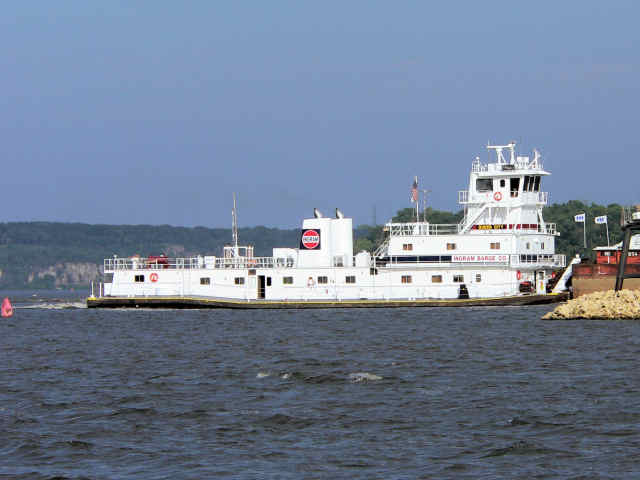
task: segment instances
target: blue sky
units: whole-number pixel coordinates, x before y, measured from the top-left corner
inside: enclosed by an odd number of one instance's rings
[[[457,191],[466,189],[471,162],[476,155],[486,158],[485,143],[517,141],[524,154],[537,146],[551,175],[543,186],[553,203],[576,199],[604,203],[640,203],[638,113],[640,109],[639,3],[633,2],[372,2],[160,2],[9,2],[0,18],[0,133],[3,170],[0,199],[4,208],[1,221],[55,221],[118,224],[158,224],[229,227],[232,192],[237,191],[241,226],[295,227],[317,207],[329,214],[336,205],[357,224],[371,223],[374,209],[379,223],[407,205],[413,176],[418,174],[421,188],[430,189],[429,206],[456,211]]]

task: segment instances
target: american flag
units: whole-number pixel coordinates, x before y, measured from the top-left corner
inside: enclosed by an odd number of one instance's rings
[[[418,200],[418,181],[417,176],[416,176],[412,185],[411,192],[411,202],[415,204]]]

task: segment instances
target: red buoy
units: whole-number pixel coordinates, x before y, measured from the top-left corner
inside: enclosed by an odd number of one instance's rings
[[[10,301],[7,297],[5,297],[2,303],[1,310],[1,316],[4,317],[9,317],[13,315],[14,311]]]

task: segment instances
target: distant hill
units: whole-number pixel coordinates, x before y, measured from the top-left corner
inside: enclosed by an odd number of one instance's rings
[[[99,269],[104,259],[116,255],[125,257],[137,254],[144,256],[164,253],[169,256],[187,257],[199,254],[221,255],[223,246],[231,241],[231,229],[211,229],[202,227],[188,228],[183,227],[138,225],[94,225],[75,223],[28,222],[22,223],[0,223],[0,288],[44,288],[82,286],[99,277]],[[298,243],[299,230],[284,230],[259,226],[239,229],[239,236],[243,244],[254,244],[256,256],[271,256],[271,248],[275,246],[296,247]]]
[[[187,257],[199,254],[221,255],[223,246],[231,241],[231,229],[192,228],[142,225],[93,225],[76,223],[24,222],[0,223],[0,288],[23,288],[86,287],[90,281],[99,279],[103,260],[114,255],[125,257],[137,254],[142,256],[164,254],[174,257]],[[607,206],[571,201],[564,204],[554,204],[544,209],[544,221],[556,223],[561,235],[556,242],[556,251],[571,257],[577,253],[591,255],[591,247],[606,244],[606,230],[604,225],[594,225],[594,216],[608,215],[611,244],[621,240],[620,218],[622,206],[615,204]],[[256,256],[270,256],[272,247],[298,247],[299,229],[287,230],[260,226],[239,229],[240,243],[254,245]],[[362,225],[354,228],[354,253],[363,250],[374,251],[383,238],[382,226]],[[462,211],[456,213],[427,209],[427,219],[433,223],[458,223],[462,218]],[[583,224],[574,222],[574,214],[587,213],[587,251],[583,247]],[[402,209],[394,216],[394,221],[413,221],[413,209]]]

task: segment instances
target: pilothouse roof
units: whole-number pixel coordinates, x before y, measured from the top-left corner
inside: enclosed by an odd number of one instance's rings
[[[472,165],[472,172],[477,174],[482,177],[511,176],[515,174],[522,174],[551,175],[544,170],[541,160],[541,154],[534,148],[532,160],[529,156],[516,156],[515,149],[516,143],[513,141],[506,145],[494,145],[488,144],[486,149],[495,151],[495,161],[483,164],[477,156]],[[506,157],[504,150],[508,150]]]

